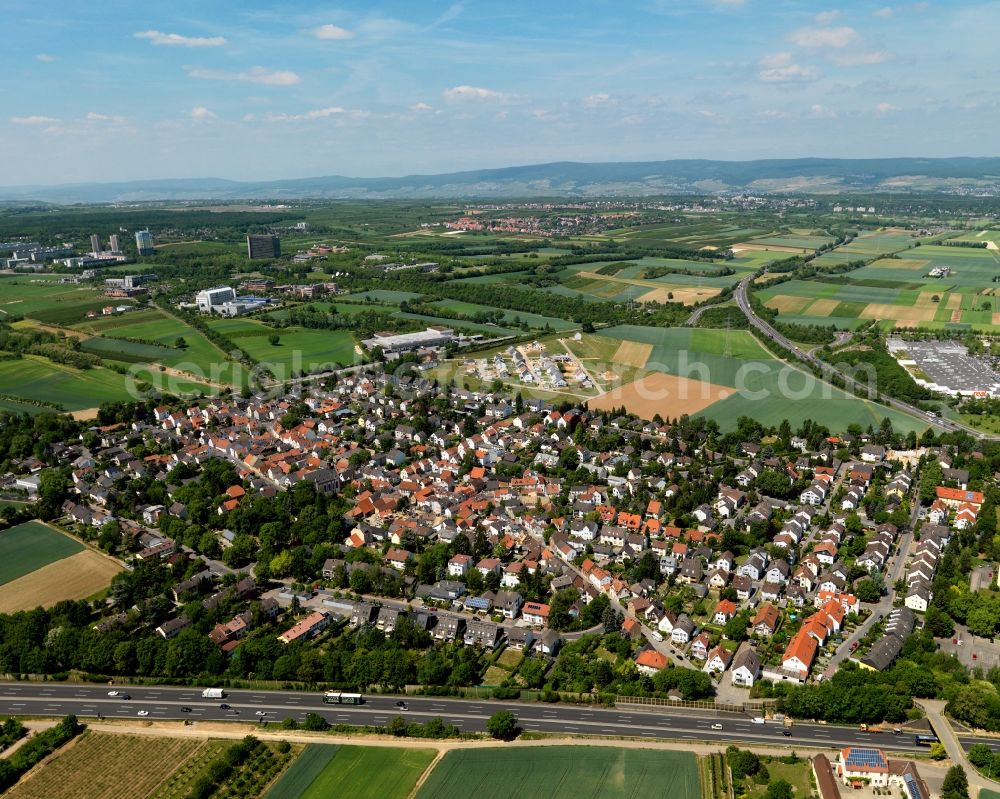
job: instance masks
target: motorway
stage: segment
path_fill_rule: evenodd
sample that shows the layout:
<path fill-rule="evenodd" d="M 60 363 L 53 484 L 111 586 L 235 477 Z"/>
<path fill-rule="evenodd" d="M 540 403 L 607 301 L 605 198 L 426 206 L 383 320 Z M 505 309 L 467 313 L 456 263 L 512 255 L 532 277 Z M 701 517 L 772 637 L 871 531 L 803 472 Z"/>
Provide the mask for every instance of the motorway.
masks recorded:
<path fill-rule="evenodd" d="M 401 711 L 394 707 L 400 696 L 366 696 L 364 704 L 357 706 L 325 705 L 319 693 L 240 690 L 228 691 L 225 700 L 203 700 L 200 688 L 52 683 L 0 683 L 0 715 L 57 717 L 73 713 L 83 719 L 98 717 L 136 721 L 140 710 L 148 713 L 144 720 L 236 721 L 259 722 L 258 710 L 267 714 L 263 718 L 275 724 L 291 717 L 301 722 L 309 711 L 321 715 L 333 724 L 382 726 L 398 714 L 413 722 L 425 722 L 435 717 L 469 732 L 484 732 L 488 718 L 499 710 L 510 710 L 518 717 L 520 726 L 526 731 L 558 734 L 659 739 L 726 744 L 804 746 L 832 749 L 852 745 L 876 745 L 902 752 L 925 751 L 914 744 L 912 735 L 869 734 L 852 727 L 797 723 L 791 729 L 792 737 L 784 737 L 780 723 L 754 724 L 748 715 L 661 707 L 641 708 L 630 706 L 608 708 L 586 705 L 506 702 L 432 697 L 405 697 L 409 711 Z M 110 689 L 130 694 L 130 700 L 107 696 Z M 967 747 L 981 739 L 962 737 L 962 745 Z M 1000 739 L 984 739 L 1000 750 Z M 712 730 L 712 724 L 722 724 L 722 730 Z M 231 709 L 219 708 L 225 702 Z"/>
<path fill-rule="evenodd" d="M 818 358 L 810 352 L 804 351 L 774 328 L 754 312 L 749 302 L 748 287 L 755 275 L 750 275 L 738 283 L 734 295 L 738 306 L 755 329 L 765 336 L 793 354 L 798 359 L 820 370 L 828 381 L 834 377 L 838 377 L 849 387 L 863 397 L 868 397 L 869 387 Z M 928 424 L 939 427 L 951 432 L 962 431 L 979 438 L 989 437 L 981 432 L 947 419 L 941 418 L 914 406 L 885 395 L 879 394 L 872 400 L 915 417 Z"/>

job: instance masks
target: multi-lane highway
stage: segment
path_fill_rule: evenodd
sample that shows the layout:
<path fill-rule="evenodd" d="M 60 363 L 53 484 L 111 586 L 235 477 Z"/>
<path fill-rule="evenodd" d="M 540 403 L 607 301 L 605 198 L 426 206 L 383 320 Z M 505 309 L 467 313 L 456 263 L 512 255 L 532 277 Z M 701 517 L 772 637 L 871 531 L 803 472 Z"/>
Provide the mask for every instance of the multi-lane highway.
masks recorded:
<path fill-rule="evenodd" d="M 912 735 L 868 734 L 851 727 L 795 723 L 788 738 L 783 735 L 784 726 L 777 723 L 755 724 L 748 715 L 664 708 L 637 709 L 633 706 L 614 708 L 560 704 L 501 702 L 424 697 L 406 697 L 407 711 L 397 709 L 398 696 L 367 696 L 361 706 L 323 704 L 321 693 L 281 691 L 228 691 L 225 699 L 203 700 L 200 689 L 153 686 L 103 686 L 57 683 L 0 683 L 0 715 L 51 716 L 74 714 L 84 719 L 102 717 L 125 720 L 256 721 L 280 722 L 288 718 L 303 719 L 308 712 L 318 713 L 334 724 L 385 726 L 396 714 L 418 723 L 437 717 L 466 731 L 483 732 L 490 715 L 504 708 L 515 713 L 523 730 L 574 735 L 671 739 L 680 741 L 833 748 L 854 745 L 875 745 L 898 751 L 918 751 Z M 131 695 L 129 700 L 107 695 L 112 690 Z M 971 745 L 976 739 L 962 739 L 963 745 Z"/>

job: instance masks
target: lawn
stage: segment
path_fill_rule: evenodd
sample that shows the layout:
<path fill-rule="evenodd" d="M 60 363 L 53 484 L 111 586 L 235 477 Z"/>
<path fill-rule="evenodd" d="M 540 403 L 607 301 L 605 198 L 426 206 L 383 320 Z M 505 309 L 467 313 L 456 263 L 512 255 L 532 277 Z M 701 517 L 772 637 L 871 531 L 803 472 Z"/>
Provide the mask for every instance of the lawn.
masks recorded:
<path fill-rule="evenodd" d="M 324 799 L 335 796 L 339 799 L 404 799 L 409 795 L 417 781 L 435 757 L 435 751 L 424 749 L 400 749 L 381 747 L 309 745 L 266 795 L 266 799 Z"/>
<path fill-rule="evenodd" d="M 21 781 L 5 795 L 5 799 L 116 799 L 123 797 L 146 797 L 176 768 L 210 742 L 186 738 L 149 738 L 138 736 L 85 732 L 80 738 L 68 745 L 27 779 Z"/>
<path fill-rule="evenodd" d="M 783 780 L 787 782 L 793 787 L 794 795 L 798 799 L 803 799 L 811 795 L 814 791 L 811 765 L 809 760 L 805 759 L 793 764 L 783 763 L 773 758 L 765 758 L 765 764 L 769 774 L 769 781 Z M 749 799 L 762 799 L 767 789 L 767 784 L 753 784 L 748 793 Z"/>
<path fill-rule="evenodd" d="M 576 799 L 584 795 L 593 799 L 617 799 L 621 797 L 662 796 L 672 799 L 698 799 L 700 795 L 698 771 L 695 756 L 691 753 L 654 750 L 558 746 L 530 748 L 454 750 L 447 753 L 418 791 L 416 799 L 535 799 Z"/>
<path fill-rule="evenodd" d="M 70 537 L 38 521 L 29 521 L 0 532 L 0 584 L 4 584 L 30 573 L 44 566 L 75 554 L 83 550 L 83 545 Z"/>

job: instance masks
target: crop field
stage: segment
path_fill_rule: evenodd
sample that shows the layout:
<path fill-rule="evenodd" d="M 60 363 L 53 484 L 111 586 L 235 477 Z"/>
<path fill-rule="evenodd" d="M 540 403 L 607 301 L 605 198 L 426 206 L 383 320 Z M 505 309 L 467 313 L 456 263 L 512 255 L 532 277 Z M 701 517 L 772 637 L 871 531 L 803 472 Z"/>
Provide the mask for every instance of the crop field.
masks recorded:
<path fill-rule="evenodd" d="M 280 369 L 310 371 L 325 364 L 351 365 L 355 361 L 354 340 L 349 330 L 329 330 L 294 327 L 273 329 L 253 320 L 213 320 L 209 323 L 229 338 L 235 346 L 244 351 L 259 362 L 269 364 Z M 279 336 L 278 345 L 271 344 L 269 338 L 272 333 Z"/>
<path fill-rule="evenodd" d="M 308 746 L 266 795 L 266 799 L 324 799 L 335 796 L 339 799 L 404 799 L 409 795 L 417 781 L 433 760 L 436 754 L 434 750 L 352 746 L 332 746 L 319 744 Z"/>
<path fill-rule="evenodd" d="M 175 769 L 204 747 L 209 746 L 208 742 L 183 738 L 158 738 L 87 732 L 68 744 L 41 768 L 35 770 L 6 794 L 5 799 L 117 799 L 124 797 L 142 798 L 148 796 Z"/>
<path fill-rule="evenodd" d="M 181 762 L 175 770 L 149 795 L 148 799 L 187 799 L 195 782 L 204 774 L 209 765 L 234 744 L 231 740 L 212 740 L 206 741 L 189 757 Z"/>
<path fill-rule="evenodd" d="M 378 303 L 397 305 L 404 300 L 409 300 L 418 299 L 421 295 L 414 292 L 386 290 L 377 289 L 353 294 L 349 294 L 343 295 L 342 299 L 353 301 L 361 301 L 368 299 Z"/>
<path fill-rule="evenodd" d="M 665 796 L 671 799 L 697 799 L 701 796 L 695 755 L 689 753 L 653 750 L 566 746 L 530 748 L 455 750 L 447 753 L 417 792 L 417 799 L 535 799 L 575 799 L 582 795 L 596 799 L 617 799 L 621 797 Z"/>
<path fill-rule="evenodd" d="M 39 568 L 75 554 L 84 550 L 83 545 L 72 538 L 38 521 L 29 521 L 0 532 L 0 585 L 5 584 L 29 574 Z"/>
<path fill-rule="evenodd" d="M 63 324 L 83 319 L 88 310 L 97 310 L 109 304 L 133 304 L 126 300 L 108 300 L 100 289 L 90 286 L 58 283 L 58 276 L 43 276 L 0 276 L 0 318 L 13 315 L 20 315 L 46 322 Z"/>
<path fill-rule="evenodd" d="M 548 327 L 557 331 L 568 330 L 578 326 L 573 323 L 563 319 L 524 312 L 501 309 L 495 307 L 454 300 L 441 300 L 430 303 L 431 307 L 440 307 L 456 313 L 468 315 L 484 312 L 502 311 L 504 323 L 511 325 L 526 324 L 530 327 L 541 329 Z M 463 323 L 455 319 L 455 325 Z"/>
<path fill-rule="evenodd" d="M 164 362 L 168 359 L 173 358 L 178 354 L 178 350 L 173 348 L 98 336 L 94 336 L 82 342 L 80 347 L 82 351 L 97 355 L 104 358 L 132 363 L 137 362 Z"/>
<path fill-rule="evenodd" d="M 452 319 L 444 317 L 437 317 L 407 312 L 398 312 L 393 315 L 397 318 L 415 320 L 426 325 L 440 325 L 458 330 L 465 330 L 490 336 L 507 336 L 512 335 L 516 332 L 509 328 L 487 324 L 482 324 Z"/>
<path fill-rule="evenodd" d="M 39 356 L 28 355 L 18 360 L 0 361 L 0 385 L 5 393 L 26 399 L 57 403 L 71 411 L 95 407 L 104 402 L 128 399 L 124 377 L 118 373 L 102 368 L 82 370 L 67 365 L 57 364 Z"/>
<path fill-rule="evenodd" d="M 170 354 L 158 360 L 164 365 L 209 379 L 225 383 L 233 382 L 232 366 L 219 349 L 195 329 L 179 319 L 169 316 L 156 308 L 137 312 L 121 317 L 91 320 L 75 325 L 75 329 L 98 335 L 111 331 L 115 335 L 155 342 L 170 350 Z M 177 338 L 183 338 L 187 346 L 183 348 L 174 348 Z"/>
<path fill-rule="evenodd" d="M 814 251 L 827 244 L 833 243 L 833 239 L 828 236 L 801 234 L 785 234 L 776 236 L 763 237 L 752 239 L 753 244 L 769 246 L 770 245 L 782 247 L 799 248 Z"/>
<path fill-rule="evenodd" d="M 86 599 L 99 593 L 108 587 L 112 578 L 122 569 L 115 561 L 90 549 L 87 549 L 43 566 L 23 576 L 0 585 L 0 613 L 9 613 L 41 607 L 50 607 L 64 600 Z"/>
<path fill-rule="evenodd" d="M 851 423 L 878 425 L 886 415 L 898 430 L 923 432 L 927 425 L 910 416 L 855 397 L 817 380 L 803 371 L 774 359 L 749 332 L 683 328 L 661 329 L 631 326 L 618 326 L 601 332 L 599 337 L 652 344 L 652 352 L 645 366 L 645 371 L 662 372 L 674 380 L 660 383 L 641 373 L 633 373 L 628 385 L 614 388 L 599 400 L 601 407 L 626 407 L 647 419 L 658 413 L 664 418 L 675 418 L 684 413 L 696 414 L 716 420 L 723 430 L 732 430 L 739 416 L 748 415 L 768 425 L 777 425 L 786 417 L 794 427 L 811 418 L 833 430 L 841 430 Z"/>

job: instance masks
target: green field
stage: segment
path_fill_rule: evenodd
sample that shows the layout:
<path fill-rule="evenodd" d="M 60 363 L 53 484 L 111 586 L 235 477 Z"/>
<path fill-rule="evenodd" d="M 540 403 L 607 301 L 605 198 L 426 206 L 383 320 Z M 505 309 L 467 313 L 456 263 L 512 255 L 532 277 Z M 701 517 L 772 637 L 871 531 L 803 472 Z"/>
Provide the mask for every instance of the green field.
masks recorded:
<path fill-rule="evenodd" d="M 40 522 L 30 521 L 5 530 L 0 531 L 0 584 L 5 584 L 47 565 L 77 553 L 85 549 L 82 544 Z"/>
<path fill-rule="evenodd" d="M 747 331 L 678 328 L 664 329 L 633 326 L 617 326 L 600 332 L 602 337 L 653 344 L 653 348 L 645 368 L 737 389 L 729 397 L 716 401 L 697 414 L 715 420 L 723 430 L 732 430 L 740 416 L 750 416 L 767 426 L 778 426 L 786 417 L 794 429 L 807 419 L 812 419 L 834 431 L 844 431 L 851 423 L 877 427 L 884 416 L 890 418 L 896 430 L 923 432 L 927 425 L 913 417 L 856 397 L 822 382 L 796 367 L 777 360 Z M 666 400 L 661 415 L 670 416 L 670 403 Z"/>
<path fill-rule="evenodd" d="M 275 329 L 251 319 L 212 319 L 207 322 L 211 327 L 226 336 L 234 345 L 262 364 L 268 364 L 280 371 L 290 372 L 299 370 L 312 371 L 324 365 L 340 364 L 346 366 L 353 364 L 356 360 L 353 338 L 349 330 L 329 330 L 294 327 Z M 278 345 L 271 344 L 269 337 L 273 334 L 279 335 Z"/>
<path fill-rule="evenodd" d="M 36 276 L 0 276 L 0 319 L 9 316 L 19 315 L 54 324 L 69 324 L 83 319 L 88 311 L 98 311 L 106 305 L 131 305 L 133 301 L 105 298 L 102 289 L 93 286 L 58 283 L 60 275 L 40 275 Z"/>
<path fill-rule="evenodd" d="M 81 370 L 68 366 L 54 363 L 38 356 L 26 356 L 19 360 L 0 361 L 0 385 L 5 393 L 34 400 L 56 403 L 71 411 L 95 407 L 104 402 L 129 399 L 124 376 L 104 368 Z"/>
<path fill-rule="evenodd" d="M 615 799 L 627 797 L 668 797 L 672 799 L 698 799 L 700 791 L 696 759 L 692 753 L 605 747 L 546 746 L 542 747 L 493 748 L 449 751 L 417 792 L 417 799 L 542 799 L 579 799 L 582 795 L 594 799 Z"/>
<path fill-rule="evenodd" d="M 96 335 L 108 332 L 113 336 L 121 336 L 155 342 L 170 350 L 158 361 L 166 366 L 203 376 L 207 379 L 230 384 L 234 380 L 232 365 L 218 348 L 195 329 L 179 319 L 169 315 L 158 309 L 150 309 L 135 312 L 122 317 L 91 320 L 75 325 L 76 329 Z M 183 338 L 187 346 L 183 349 L 173 347 L 178 338 Z"/>
<path fill-rule="evenodd" d="M 309 745 L 266 795 L 266 799 L 325 799 L 330 796 L 339 799 L 404 799 L 409 795 L 417 781 L 435 757 L 435 750 L 353 746 Z"/>

